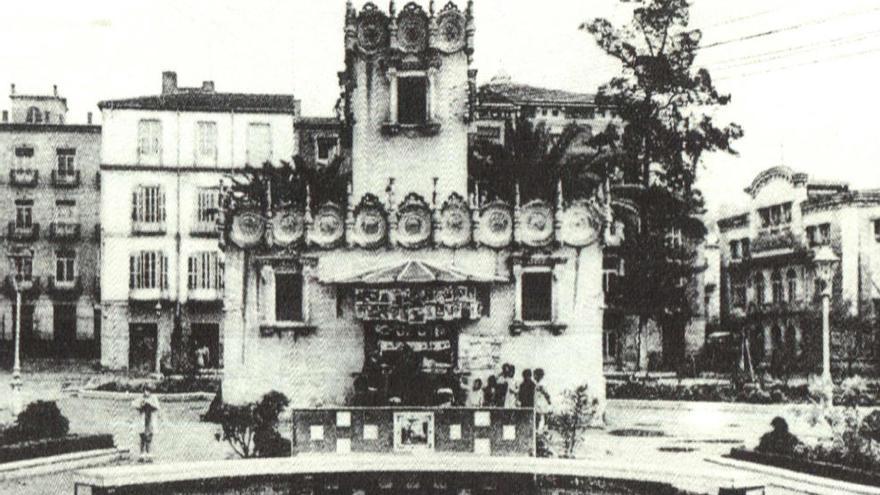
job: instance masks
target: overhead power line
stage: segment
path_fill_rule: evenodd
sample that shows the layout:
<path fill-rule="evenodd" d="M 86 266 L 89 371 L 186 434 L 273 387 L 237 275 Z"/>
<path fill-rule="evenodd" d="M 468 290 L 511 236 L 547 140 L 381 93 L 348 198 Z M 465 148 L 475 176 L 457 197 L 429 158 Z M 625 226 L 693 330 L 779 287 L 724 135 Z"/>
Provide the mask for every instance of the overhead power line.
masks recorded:
<path fill-rule="evenodd" d="M 697 49 L 704 50 L 735 43 L 743 42 L 787 32 L 827 23 L 842 18 L 874 12 L 880 11 L 880 7 L 876 6 L 868 9 L 850 11 L 834 16 L 816 19 L 783 27 L 743 36 L 731 39 L 720 41 L 704 45 Z"/>
<path fill-rule="evenodd" d="M 729 80 L 742 78 L 769 73 L 789 70 L 801 67 L 825 63 L 829 63 L 845 59 L 877 53 L 880 53 L 880 47 L 876 47 L 870 49 L 838 55 L 831 57 L 819 58 L 801 63 L 767 69 L 767 70 L 756 71 L 719 77 L 717 80 Z"/>

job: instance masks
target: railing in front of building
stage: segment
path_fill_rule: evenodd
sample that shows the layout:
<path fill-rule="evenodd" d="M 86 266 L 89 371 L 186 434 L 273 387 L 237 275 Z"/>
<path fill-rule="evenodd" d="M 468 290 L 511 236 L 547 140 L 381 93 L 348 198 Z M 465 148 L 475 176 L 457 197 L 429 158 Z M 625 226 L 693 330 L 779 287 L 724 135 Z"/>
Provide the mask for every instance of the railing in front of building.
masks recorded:
<path fill-rule="evenodd" d="M 38 170 L 26 168 L 18 168 L 10 170 L 10 184 L 14 186 L 25 187 L 34 187 L 37 185 L 39 178 Z"/>
<path fill-rule="evenodd" d="M 219 237 L 220 231 L 216 222 L 217 221 L 209 221 L 205 222 L 196 222 L 191 226 L 190 235 L 198 237 Z"/>
<path fill-rule="evenodd" d="M 129 300 L 136 301 L 158 301 L 171 299 L 168 289 L 156 288 L 129 288 Z"/>
<path fill-rule="evenodd" d="M 10 240 L 22 242 L 29 241 L 33 241 L 37 240 L 39 236 L 40 226 L 38 223 L 33 223 L 28 226 L 19 225 L 14 221 L 10 221 L 8 224 L 8 236 Z"/>
<path fill-rule="evenodd" d="M 188 289 L 187 294 L 188 301 L 199 302 L 218 302 L 223 300 L 223 296 L 224 294 L 223 289 L 215 288 L 200 288 L 196 289 Z"/>
<path fill-rule="evenodd" d="M 64 172 L 57 170 L 53 170 L 52 173 L 51 178 L 53 186 L 61 188 L 72 188 L 80 186 L 80 171 Z"/>
<path fill-rule="evenodd" d="M 805 246 L 801 239 L 796 235 L 790 226 L 777 226 L 777 227 L 762 229 L 754 239 L 750 242 L 750 254 L 753 256 L 768 252 L 784 250 L 789 251 L 793 251 L 805 249 Z"/>
<path fill-rule="evenodd" d="M 14 295 L 16 288 L 25 295 L 39 294 L 42 288 L 40 277 L 23 277 L 19 275 L 8 275 L 4 281 L 4 287 L 7 294 Z"/>
<path fill-rule="evenodd" d="M 79 276 L 75 276 L 71 278 L 63 280 L 58 280 L 56 277 L 52 276 L 48 278 L 48 289 L 51 294 L 57 296 L 70 296 L 79 294 L 82 290 L 81 280 Z"/>
<path fill-rule="evenodd" d="M 292 453 L 455 453 L 494 456 L 531 456 L 535 455 L 536 437 L 535 411 L 529 408 L 503 408 L 412 407 L 378 407 L 374 408 L 347 408 L 297 409 L 292 412 L 293 434 Z"/>
<path fill-rule="evenodd" d="M 132 233 L 136 235 L 164 235 L 166 232 L 166 222 L 156 222 L 134 221 L 132 223 Z"/>
<path fill-rule="evenodd" d="M 50 231 L 49 235 L 52 240 L 59 241 L 74 241 L 79 239 L 81 234 L 81 226 L 79 223 L 65 222 L 53 222 L 50 226 Z"/>

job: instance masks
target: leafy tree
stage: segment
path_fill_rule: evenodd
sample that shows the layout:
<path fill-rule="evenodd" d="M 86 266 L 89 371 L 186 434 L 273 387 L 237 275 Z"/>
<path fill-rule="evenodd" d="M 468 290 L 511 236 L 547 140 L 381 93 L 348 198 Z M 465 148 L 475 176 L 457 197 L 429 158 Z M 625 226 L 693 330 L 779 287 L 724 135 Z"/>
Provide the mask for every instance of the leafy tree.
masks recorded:
<path fill-rule="evenodd" d="M 648 0 L 634 10 L 631 25 L 618 27 L 603 18 L 582 24 L 582 29 L 591 34 L 604 52 L 622 64 L 622 73 L 601 87 L 597 96 L 597 105 L 613 108 L 618 119 L 592 140 L 603 157 L 606 177 L 629 187 L 625 199 L 635 205 L 638 211 L 634 235 L 627 236 L 627 275 L 633 279 L 633 304 L 639 311 L 639 332 L 643 335 L 649 320 L 654 320 L 663 330 L 666 364 L 681 363 L 684 326 L 691 315 L 685 284 L 671 282 L 692 279 L 694 274 L 693 254 L 675 243 L 665 242 L 672 229 L 683 229 L 695 244 L 703 239 L 706 231 L 696 228 L 694 218 L 702 213 L 703 197 L 694 186 L 703 157 L 710 152 L 735 153 L 731 144 L 743 134 L 736 124 L 719 127 L 712 118 L 712 111 L 729 103 L 731 97 L 718 92 L 708 71 L 693 64 L 702 38 L 701 31 L 689 27 L 689 2 L 685 0 Z"/>

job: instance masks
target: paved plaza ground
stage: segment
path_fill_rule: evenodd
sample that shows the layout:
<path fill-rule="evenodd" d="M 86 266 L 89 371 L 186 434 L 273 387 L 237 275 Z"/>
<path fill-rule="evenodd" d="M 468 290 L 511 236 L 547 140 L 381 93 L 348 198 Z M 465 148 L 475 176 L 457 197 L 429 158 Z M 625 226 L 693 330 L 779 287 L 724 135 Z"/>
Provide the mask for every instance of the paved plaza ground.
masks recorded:
<path fill-rule="evenodd" d="M 642 401 L 610 401 L 606 417 L 608 425 L 606 430 L 595 430 L 588 434 L 580 456 L 592 460 L 618 461 L 622 463 L 637 461 L 642 467 L 679 465 L 683 472 L 706 469 L 705 458 L 726 453 L 731 447 L 742 444 L 754 445 L 762 433 L 768 430 L 770 419 L 780 414 L 788 419 L 794 433 L 808 440 L 824 433 L 809 426 L 803 416 L 804 406 L 761 406 L 730 404 L 646 402 Z M 26 376 L 28 397 L 56 400 L 63 413 L 70 419 L 71 431 L 77 433 L 113 433 L 117 446 L 136 450 L 136 415 L 129 402 L 88 399 L 72 397 L 61 389 L 75 384 L 110 378 L 99 374 L 66 374 L 38 373 Z M 208 401 L 187 403 L 165 403 L 156 440 L 156 463 L 228 459 L 236 457 L 227 444 L 216 441 L 217 426 L 200 422 L 200 416 L 208 406 Z M 14 494 L 73 493 L 73 475 L 69 473 L 0 483 L 0 494 Z M 1 373 L 0 387 L 8 391 L 9 373 Z M 0 419 L 9 420 L 6 404 L 0 404 Z"/>

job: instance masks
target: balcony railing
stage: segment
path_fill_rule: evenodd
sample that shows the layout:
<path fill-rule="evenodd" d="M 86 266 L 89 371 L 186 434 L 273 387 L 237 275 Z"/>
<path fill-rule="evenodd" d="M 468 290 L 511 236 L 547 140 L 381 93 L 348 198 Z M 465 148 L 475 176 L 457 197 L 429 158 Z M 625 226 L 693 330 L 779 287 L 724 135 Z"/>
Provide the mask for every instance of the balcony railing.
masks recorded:
<path fill-rule="evenodd" d="M 208 237 L 214 237 L 219 235 L 219 230 L 216 222 L 212 221 L 206 222 L 198 222 L 194 223 L 191 229 L 191 236 Z"/>
<path fill-rule="evenodd" d="M 80 171 L 66 172 L 63 173 L 57 170 L 52 170 L 52 182 L 53 186 L 61 188 L 72 188 L 80 186 Z"/>
<path fill-rule="evenodd" d="M 57 295 L 67 295 L 78 294 L 83 289 L 80 281 L 80 277 L 77 276 L 70 280 L 64 280 L 60 281 L 56 279 L 57 278 L 53 276 L 48 278 L 48 288 L 50 293 Z"/>
<path fill-rule="evenodd" d="M 804 248 L 803 244 L 788 225 L 784 227 L 777 227 L 765 229 L 759 232 L 758 236 L 752 240 L 750 247 L 751 255 L 772 251 L 787 250 L 795 251 Z"/>
<path fill-rule="evenodd" d="M 34 223 L 29 226 L 23 226 L 17 225 L 14 221 L 8 222 L 8 236 L 11 241 L 35 241 L 39 236 L 39 224 Z"/>
<path fill-rule="evenodd" d="M 132 233 L 138 235 L 164 235 L 166 232 L 166 226 L 165 222 L 154 222 L 132 221 Z"/>
<path fill-rule="evenodd" d="M 25 295 L 34 295 L 39 293 L 41 288 L 40 279 L 39 277 L 22 278 L 20 275 L 8 275 L 5 279 L 4 288 L 7 293 L 7 295 L 14 296 L 16 289 Z"/>
<path fill-rule="evenodd" d="M 189 301 L 200 302 L 215 302 L 223 300 L 223 289 L 201 289 L 189 289 L 187 296 Z"/>
<path fill-rule="evenodd" d="M 155 288 L 131 288 L 129 291 L 129 300 L 136 301 L 159 301 L 168 299 L 168 293 L 167 289 Z"/>
<path fill-rule="evenodd" d="M 39 174 L 37 169 L 12 169 L 10 172 L 10 184 L 14 186 L 25 187 L 34 187 L 38 184 Z"/>
<path fill-rule="evenodd" d="M 81 225 L 77 223 L 63 222 L 53 222 L 50 226 L 50 239 L 57 241 L 74 241 L 79 239 L 81 234 Z"/>

